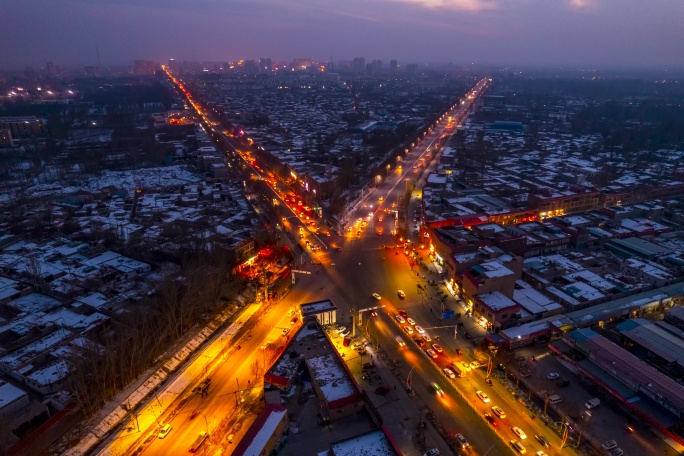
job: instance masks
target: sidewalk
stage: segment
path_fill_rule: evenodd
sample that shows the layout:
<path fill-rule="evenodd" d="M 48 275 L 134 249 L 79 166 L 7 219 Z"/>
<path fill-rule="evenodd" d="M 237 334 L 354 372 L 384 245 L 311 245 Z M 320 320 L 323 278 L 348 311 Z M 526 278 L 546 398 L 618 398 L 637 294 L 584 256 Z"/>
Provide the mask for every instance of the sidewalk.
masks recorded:
<path fill-rule="evenodd" d="M 365 390 L 369 401 L 382 417 L 383 423 L 397 443 L 403 455 L 408 456 L 419 456 L 429 449 L 438 448 L 443 455 L 452 454 L 451 450 L 435 428 L 426 418 L 428 409 L 419 397 L 415 394 L 411 396 L 407 393 L 403 379 L 399 379 L 399 370 L 387 365 L 392 360 L 387 360 L 370 346 L 366 349 L 372 354 L 372 361 L 375 365 L 371 378 L 372 383 L 362 378 L 362 372 L 361 365 L 362 361 L 368 361 L 368 357 L 350 359 L 348 365 L 358 382 Z M 385 395 L 376 394 L 375 389 L 381 385 L 387 385 L 391 390 Z M 383 380 L 381 384 L 379 378 Z"/>

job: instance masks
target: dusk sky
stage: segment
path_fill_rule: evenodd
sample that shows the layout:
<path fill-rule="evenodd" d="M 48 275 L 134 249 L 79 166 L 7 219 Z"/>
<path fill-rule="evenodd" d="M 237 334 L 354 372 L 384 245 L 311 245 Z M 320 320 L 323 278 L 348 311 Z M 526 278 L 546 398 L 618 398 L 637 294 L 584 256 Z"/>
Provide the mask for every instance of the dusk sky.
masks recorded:
<path fill-rule="evenodd" d="M 63 67 L 97 64 L 96 46 L 103 66 L 129 64 L 136 58 L 164 62 L 169 59 L 227 61 L 265 57 L 281 60 L 298 57 L 309 57 L 315 60 L 349 60 L 356 56 L 389 60 L 396 57 L 401 64 L 437 62 L 528 65 L 633 66 L 684 66 L 684 0 L 3 0 L 0 17 L 0 69 L 15 69 L 27 66 L 42 67 L 48 60 Z"/>

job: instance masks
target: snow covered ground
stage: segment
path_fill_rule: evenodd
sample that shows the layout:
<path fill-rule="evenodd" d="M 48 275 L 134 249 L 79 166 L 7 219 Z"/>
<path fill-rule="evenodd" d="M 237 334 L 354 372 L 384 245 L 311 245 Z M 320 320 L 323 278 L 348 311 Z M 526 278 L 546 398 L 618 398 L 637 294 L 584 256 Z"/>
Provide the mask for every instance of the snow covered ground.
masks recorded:
<path fill-rule="evenodd" d="M 139 169 L 123 171 L 116 171 L 104 170 L 100 176 L 90 175 L 84 175 L 80 182 L 67 186 L 58 182 L 36 185 L 25 190 L 33 196 L 40 196 L 46 194 L 67 194 L 85 190 L 95 192 L 110 186 L 125 190 L 129 190 L 142 187 L 147 188 L 181 185 L 195 183 L 202 181 L 202 177 L 186 165 L 171 166 Z"/>

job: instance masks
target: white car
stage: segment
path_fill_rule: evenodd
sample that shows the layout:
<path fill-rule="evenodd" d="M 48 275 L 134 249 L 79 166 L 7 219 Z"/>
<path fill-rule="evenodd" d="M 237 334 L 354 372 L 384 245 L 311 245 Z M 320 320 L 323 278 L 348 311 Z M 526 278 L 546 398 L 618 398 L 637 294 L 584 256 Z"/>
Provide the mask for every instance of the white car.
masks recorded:
<path fill-rule="evenodd" d="M 438 356 L 438 355 L 435 351 L 431 349 L 427 349 L 426 351 L 427 355 L 431 358 L 437 358 Z"/>
<path fill-rule="evenodd" d="M 501 408 L 497 406 L 493 406 L 492 409 L 493 412 L 500 418 L 506 418 L 506 414 L 505 413 Z"/>
<path fill-rule="evenodd" d="M 464 449 L 465 448 L 469 447 L 469 444 L 463 435 L 459 433 L 455 435 L 456 439 L 461 445 Z"/>
<path fill-rule="evenodd" d="M 543 451 L 540 450 L 536 452 L 536 456 L 549 456 Z"/>
<path fill-rule="evenodd" d="M 478 390 L 477 392 L 476 390 L 476 395 L 485 403 L 489 403 L 490 401 L 490 399 L 487 394 L 483 392 Z"/>
<path fill-rule="evenodd" d="M 381 296 L 377 293 L 372 293 L 372 297 L 376 299 L 377 300 L 381 300 Z"/>
<path fill-rule="evenodd" d="M 472 369 L 476 369 L 482 366 L 478 361 L 475 361 L 470 364 L 470 365 Z"/>
<path fill-rule="evenodd" d="M 546 376 L 547 379 L 552 380 L 559 378 L 559 374 L 557 373 L 552 373 L 554 372 L 550 373 Z"/>
<path fill-rule="evenodd" d="M 522 440 L 526 439 L 527 436 L 526 435 L 524 431 L 518 427 L 512 427 L 512 431 Z"/>
<path fill-rule="evenodd" d="M 416 324 L 416 322 L 411 318 L 409 317 L 405 320 L 410 324 L 415 326 Z"/>
<path fill-rule="evenodd" d="M 519 453 L 521 454 L 525 454 L 526 453 L 526 449 L 521 443 L 516 440 L 511 440 L 510 443 L 513 448 Z"/>
<path fill-rule="evenodd" d="M 424 338 L 426 342 L 430 342 L 432 340 L 430 335 L 426 332 L 423 333 L 423 338 Z"/>
<path fill-rule="evenodd" d="M 172 427 L 170 424 L 166 424 L 160 431 L 158 435 L 159 440 L 160 439 L 163 439 L 169 434 L 172 429 Z"/>
<path fill-rule="evenodd" d="M 453 379 L 455 378 L 455 374 L 454 373 L 451 369 L 447 368 L 443 368 L 443 371 L 446 376 L 451 379 Z"/>
<path fill-rule="evenodd" d="M 407 321 L 400 315 L 396 315 L 395 318 L 400 324 L 403 324 Z"/>
<path fill-rule="evenodd" d="M 398 290 L 398 296 L 402 299 L 406 298 L 405 297 L 405 295 L 404 291 L 400 290 Z"/>
<path fill-rule="evenodd" d="M 412 327 L 410 326 L 404 326 L 403 328 L 406 333 L 410 335 L 411 334 L 414 332 Z"/>
<path fill-rule="evenodd" d="M 416 325 L 415 328 L 415 329 L 419 334 L 423 334 L 425 333 L 424 329 L 420 326 Z"/>

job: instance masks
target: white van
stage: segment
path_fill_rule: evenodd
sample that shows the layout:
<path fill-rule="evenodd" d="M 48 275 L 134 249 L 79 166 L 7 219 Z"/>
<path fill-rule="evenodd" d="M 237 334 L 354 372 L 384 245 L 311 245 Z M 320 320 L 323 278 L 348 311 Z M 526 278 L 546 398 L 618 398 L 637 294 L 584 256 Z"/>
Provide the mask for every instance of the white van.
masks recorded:
<path fill-rule="evenodd" d="M 556 404 L 562 401 L 562 398 L 558 395 L 551 395 L 549 398 L 549 402 L 553 404 Z"/>
<path fill-rule="evenodd" d="M 600 405 L 600 400 L 597 398 L 593 398 L 591 399 L 585 403 L 585 407 L 588 409 L 591 409 Z"/>

